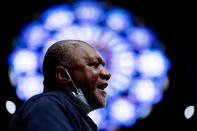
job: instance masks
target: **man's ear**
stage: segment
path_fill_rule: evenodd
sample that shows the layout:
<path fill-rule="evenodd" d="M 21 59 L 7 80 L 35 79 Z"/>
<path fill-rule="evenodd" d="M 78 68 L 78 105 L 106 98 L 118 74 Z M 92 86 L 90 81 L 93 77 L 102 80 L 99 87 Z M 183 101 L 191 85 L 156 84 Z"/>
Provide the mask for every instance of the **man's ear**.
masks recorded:
<path fill-rule="evenodd" d="M 64 67 L 60 66 L 57 66 L 55 71 L 55 75 L 58 82 L 64 84 L 68 84 L 70 82 L 70 78 L 68 76 L 67 72 L 66 72 Z"/>

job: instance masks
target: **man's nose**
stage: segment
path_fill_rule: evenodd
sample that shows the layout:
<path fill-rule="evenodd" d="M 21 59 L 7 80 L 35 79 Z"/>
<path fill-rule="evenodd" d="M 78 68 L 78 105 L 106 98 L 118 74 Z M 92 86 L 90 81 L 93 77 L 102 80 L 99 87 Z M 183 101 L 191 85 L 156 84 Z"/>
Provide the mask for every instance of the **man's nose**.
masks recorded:
<path fill-rule="evenodd" d="M 102 67 L 100 75 L 102 79 L 104 79 L 109 80 L 111 76 L 110 72 L 104 67 Z"/>

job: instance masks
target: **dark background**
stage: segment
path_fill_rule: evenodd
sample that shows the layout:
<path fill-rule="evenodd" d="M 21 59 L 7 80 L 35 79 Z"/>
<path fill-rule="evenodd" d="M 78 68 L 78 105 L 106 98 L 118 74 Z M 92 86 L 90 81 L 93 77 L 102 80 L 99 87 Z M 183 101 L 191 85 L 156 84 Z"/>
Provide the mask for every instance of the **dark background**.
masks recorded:
<path fill-rule="evenodd" d="M 195 130 L 197 126 L 197 115 L 196 111 L 192 118 L 188 120 L 184 118 L 184 110 L 187 106 L 194 105 L 197 110 L 197 87 L 196 80 L 197 82 L 196 72 L 197 74 L 196 65 L 196 57 L 197 48 L 195 47 L 196 41 L 196 24 L 194 20 L 196 16 L 195 11 L 195 3 L 175 2 L 174 3 L 161 1 L 157 2 L 149 1 L 145 3 L 142 1 L 135 2 L 127 0 L 106 0 L 107 5 L 112 5 L 121 7 L 126 9 L 146 23 L 146 25 L 154 29 L 158 33 L 159 39 L 163 42 L 166 47 L 166 54 L 169 58 L 171 62 L 171 69 L 169 73 L 170 83 L 168 90 L 164 94 L 162 101 L 154 106 L 152 113 L 144 120 L 139 120 L 132 128 L 120 128 L 120 130 L 141 130 L 150 129 L 154 130 L 171 129 L 178 129 L 183 128 L 189 130 Z M 65 2 L 71 3 L 76 0 L 23 0 L 25 1 L 20 0 L 14 1 L 9 0 L 5 1 L 2 1 L 0 6 L 1 10 L 0 14 L 1 20 L 0 30 L 1 34 L 0 53 L 0 80 L 1 84 L 0 97 L 0 130 L 7 130 L 11 116 L 7 111 L 5 105 L 6 100 L 10 100 L 16 103 L 17 108 L 23 103 L 18 99 L 12 86 L 9 81 L 7 72 L 8 70 L 7 58 L 12 49 L 12 43 L 15 37 L 19 35 L 21 27 L 26 23 L 31 21 L 39 16 L 39 13 L 43 12 L 49 5 Z"/>

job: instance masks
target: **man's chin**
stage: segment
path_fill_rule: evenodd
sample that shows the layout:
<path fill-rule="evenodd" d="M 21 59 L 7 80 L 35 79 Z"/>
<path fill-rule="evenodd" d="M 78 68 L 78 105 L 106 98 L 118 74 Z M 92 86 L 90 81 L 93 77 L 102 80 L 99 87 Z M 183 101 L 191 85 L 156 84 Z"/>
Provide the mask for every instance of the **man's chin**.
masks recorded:
<path fill-rule="evenodd" d="M 98 93 L 93 93 L 94 95 L 89 96 L 87 100 L 91 107 L 95 109 L 102 108 L 104 108 L 106 105 L 106 94 L 102 95 L 99 91 L 99 93 L 97 92 Z"/>
<path fill-rule="evenodd" d="M 100 101 L 98 101 L 94 103 L 91 105 L 94 109 L 104 108 L 106 105 L 106 101 L 101 101 L 103 102 Z"/>

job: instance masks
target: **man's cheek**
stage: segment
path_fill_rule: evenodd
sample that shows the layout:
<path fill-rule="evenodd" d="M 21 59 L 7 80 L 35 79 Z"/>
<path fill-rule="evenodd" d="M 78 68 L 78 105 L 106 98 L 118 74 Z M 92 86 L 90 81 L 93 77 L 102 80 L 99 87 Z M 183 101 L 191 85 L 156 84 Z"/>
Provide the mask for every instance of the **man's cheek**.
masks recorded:
<path fill-rule="evenodd" d="M 88 81 L 92 80 L 91 81 L 91 83 L 95 86 L 96 86 L 96 82 L 97 82 L 99 76 L 99 72 L 95 70 L 92 70 L 88 72 Z"/>

